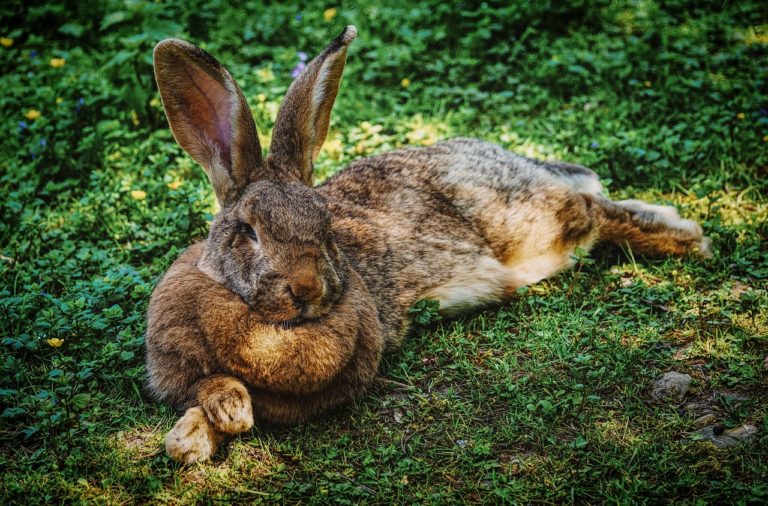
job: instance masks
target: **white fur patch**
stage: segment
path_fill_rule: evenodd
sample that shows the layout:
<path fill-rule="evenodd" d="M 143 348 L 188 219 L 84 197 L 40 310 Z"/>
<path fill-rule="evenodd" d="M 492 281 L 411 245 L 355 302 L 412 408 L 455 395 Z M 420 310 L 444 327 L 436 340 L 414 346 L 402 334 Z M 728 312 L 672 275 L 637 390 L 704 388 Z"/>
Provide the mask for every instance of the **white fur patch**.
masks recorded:
<path fill-rule="evenodd" d="M 575 262 L 572 256 L 573 252 L 561 253 L 550 251 L 534 257 L 520 259 L 508 265 L 507 268 L 514 273 L 515 278 L 519 286 L 532 284 L 554 275 L 565 269 L 570 268 Z"/>
<path fill-rule="evenodd" d="M 312 117 L 314 118 L 316 112 L 325 100 L 327 95 L 326 82 L 329 78 L 333 62 L 337 55 L 332 55 L 327 58 L 319 71 L 314 84 L 312 99 Z"/>
<path fill-rule="evenodd" d="M 534 257 L 521 259 L 505 266 L 492 257 L 481 257 L 477 264 L 457 273 L 446 282 L 429 290 L 422 298 L 438 300 L 440 304 L 440 311 L 445 314 L 458 314 L 478 306 L 500 302 L 512 291 L 520 287 L 534 283 L 554 275 L 574 265 L 573 252 L 561 253 L 551 251 Z"/>
<path fill-rule="evenodd" d="M 576 174 L 568 177 L 567 180 L 569 184 L 575 192 L 597 195 L 602 194 L 603 187 L 599 180 L 594 177 L 581 174 Z"/>
<path fill-rule="evenodd" d="M 440 311 L 449 314 L 457 314 L 483 304 L 498 302 L 502 299 L 506 288 L 509 284 L 511 273 L 509 269 L 505 267 L 495 259 L 491 257 L 481 257 L 477 264 L 457 274 L 446 282 L 429 290 L 422 298 L 439 300 L 440 306 Z"/>

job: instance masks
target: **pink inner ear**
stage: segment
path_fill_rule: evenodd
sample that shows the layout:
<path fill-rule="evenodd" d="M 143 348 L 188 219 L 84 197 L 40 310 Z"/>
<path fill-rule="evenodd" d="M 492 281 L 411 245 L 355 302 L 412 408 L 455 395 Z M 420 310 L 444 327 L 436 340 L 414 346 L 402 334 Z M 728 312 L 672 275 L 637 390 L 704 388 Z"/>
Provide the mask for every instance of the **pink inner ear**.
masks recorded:
<path fill-rule="evenodd" d="M 187 116 L 191 126 L 199 131 L 205 139 L 218 147 L 221 159 L 227 170 L 231 170 L 231 153 L 232 135 L 231 116 L 233 112 L 233 94 L 223 84 L 203 70 L 189 62 L 184 62 L 183 68 L 189 80 L 184 83 L 180 83 L 179 97 L 187 110 L 182 112 Z"/>

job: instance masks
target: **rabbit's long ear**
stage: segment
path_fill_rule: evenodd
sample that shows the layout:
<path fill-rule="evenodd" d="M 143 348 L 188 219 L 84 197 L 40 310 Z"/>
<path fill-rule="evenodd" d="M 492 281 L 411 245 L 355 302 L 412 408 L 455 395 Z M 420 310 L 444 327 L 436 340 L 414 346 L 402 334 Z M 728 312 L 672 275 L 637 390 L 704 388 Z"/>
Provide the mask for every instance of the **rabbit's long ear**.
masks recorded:
<path fill-rule="evenodd" d="M 177 141 L 185 151 L 204 168 L 212 184 L 219 204 L 223 207 L 235 200 L 242 189 L 250 182 L 263 176 L 264 171 L 260 147 L 253 118 L 243 94 L 227 70 L 209 54 L 188 42 L 176 39 L 167 39 L 160 42 L 154 49 L 154 66 L 156 79 L 170 127 Z"/>
<path fill-rule="evenodd" d="M 331 110 L 338 91 L 346 60 L 347 48 L 357 35 L 356 27 L 350 25 L 315 58 L 291 85 L 279 110 L 272 136 L 269 158 L 269 164 L 273 171 L 298 179 L 311 186 L 313 178 L 313 163 L 320 150 L 328 132 Z"/>

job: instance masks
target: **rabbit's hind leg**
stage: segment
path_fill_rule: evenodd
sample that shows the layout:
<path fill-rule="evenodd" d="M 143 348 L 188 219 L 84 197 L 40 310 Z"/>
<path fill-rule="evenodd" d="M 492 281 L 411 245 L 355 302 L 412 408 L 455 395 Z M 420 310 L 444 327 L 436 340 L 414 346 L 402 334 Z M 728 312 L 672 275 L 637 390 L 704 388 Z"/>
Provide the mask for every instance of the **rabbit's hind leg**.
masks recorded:
<path fill-rule="evenodd" d="M 694 253 L 704 257 L 711 257 L 711 240 L 704 236 L 700 225 L 693 221 L 681 218 L 675 208 L 650 204 L 639 200 L 611 201 L 600 197 L 600 239 L 622 245 L 627 245 L 635 252 L 648 256 L 679 255 Z"/>

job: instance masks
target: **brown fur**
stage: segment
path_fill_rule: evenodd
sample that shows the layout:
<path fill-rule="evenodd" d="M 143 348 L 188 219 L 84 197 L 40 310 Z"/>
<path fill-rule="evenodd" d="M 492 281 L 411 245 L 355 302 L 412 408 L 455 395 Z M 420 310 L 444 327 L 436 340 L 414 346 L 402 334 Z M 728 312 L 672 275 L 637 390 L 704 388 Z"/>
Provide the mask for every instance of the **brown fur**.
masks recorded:
<path fill-rule="evenodd" d="M 186 412 L 166 438 L 167 453 L 177 460 L 188 462 L 209 458 L 226 436 L 248 430 L 255 420 L 286 424 L 301 422 L 361 395 L 374 378 L 383 352 L 397 346 L 409 327 L 408 308 L 422 298 L 438 299 L 445 313 L 457 313 L 483 304 L 503 302 L 519 287 L 548 277 L 571 265 L 573 252 L 602 240 L 617 242 L 647 255 L 707 252 L 708 243 L 697 224 L 680 218 L 674 210 L 637 201 L 613 202 L 602 196 L 598 177 L 590 170 L 574 164 L 537 162 L 476 139 L 456 139 L 425 148 L 403 149 L 356 161 L 319 188 L 311 188 L 312 164 L 324 140 L 354 27 L 347 27 L 293 83 L 278 114 L 269 158 L 263 160 L 243 95 L 225 69 L 210 56 L 185 41 L 162 41 L 155 50 L 157 79 L 171 127 L 179 143 L 206 169 L 223 210 L 214 219 L 208 239 L 189 248 L 170 268 L 154 291 L 148 312 L 147 359 L 150 389 L 157 397 Z"/>

